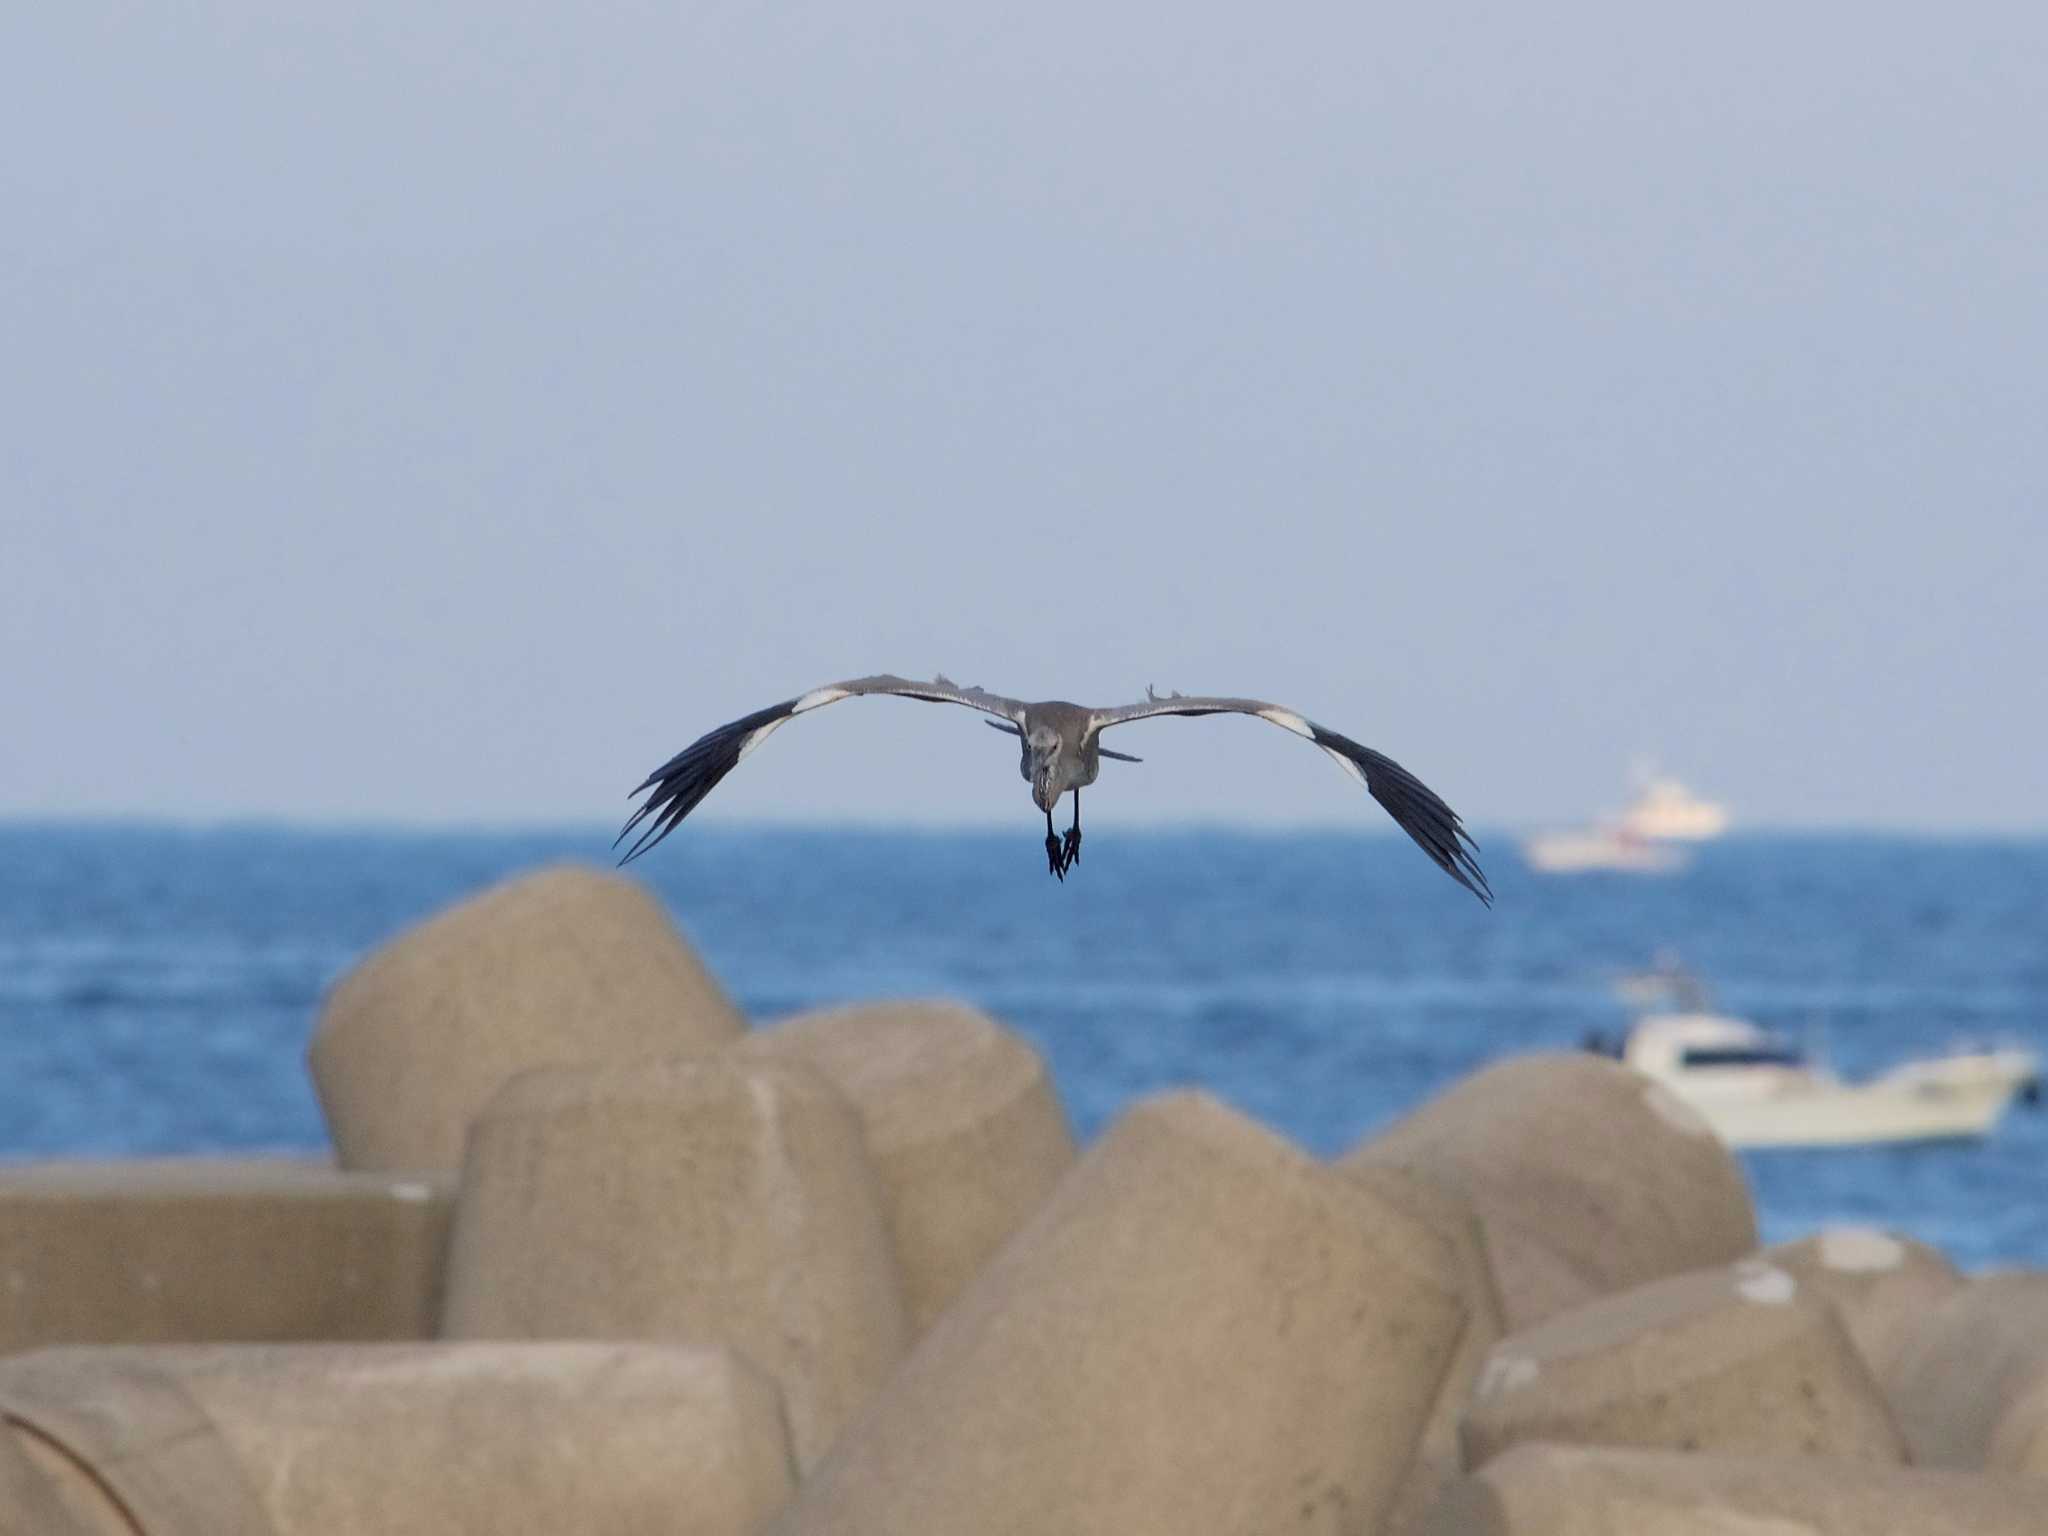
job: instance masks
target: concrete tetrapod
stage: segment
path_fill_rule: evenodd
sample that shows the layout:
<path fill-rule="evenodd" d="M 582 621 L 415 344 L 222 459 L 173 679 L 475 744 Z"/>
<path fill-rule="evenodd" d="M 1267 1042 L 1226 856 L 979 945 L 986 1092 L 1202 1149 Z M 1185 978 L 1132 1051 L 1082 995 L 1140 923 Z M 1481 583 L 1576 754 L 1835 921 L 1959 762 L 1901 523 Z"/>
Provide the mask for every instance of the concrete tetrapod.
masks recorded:
<path fill-rule="evenodd" d="M 26 1442 L 0 1417 L 0 1536 L 134 1536 L 133 1527 L 124 1521 L 113 1523 L 120 1516 L 107 1500 L 97 1497 L 83 1511 L 69 1508 L 60 1493 L 60 1483 L 39 1469 L 37 1459 L 58 1460 L 58 1455 L 31 1438 Z"/>
<path fill-rule="evenodd" d="M 309 1053 L 312 1073 L 341 1166 L 356 1169 L 452 1172 L 459 1166 L 467 1124 L 506 1080 L 524 1069 L 556 1064 L 602 1062 L 713 1048 L 739 1035 L 744 1022 L 653 897 L 635 882 L 582 867 L 561 866 L 511 880 L 474 896 L 403 932 L 342 977 L 327 998 Z"/>
<path fill-rule="evenodd" d="M 524 1073 L 495 1098 L 473 1126 L 450 1246 L 442 1336 L 450 1338 L 647 1338 L 730 1345 L 780 1383 L 800 1466 L 809 1466 L 900 1357 L 907 1342 L 900 1283 L 857 1113 L 823 1075 L 805 1065 L 720 1055 Z"/>
<path fill-rule="evenodd" d="M 1942 1252 L 1914 1239 L 1866 1227 L 1839 1226 L 1764 1250 L 1758 1257 L 1790 1273 L 1801 1284 L 1832 1302 L 1875 1376 L 1881 1383 L 1905 1338 L 1935 1306 L 1964 1283 L 1962 1276 Z"/>
<path fill-rule="evenodd" d="M 2048 1521 L 2038 1490 L 2022 1480 L 1794 1457 L 1749 1456 L 1532 1444 L 1504 1453 L 1452 1488 L 1434 1511 L 1425 1536 L 1937 1536 L 2044 1536 Z"/>
<path fill-rule="evenodd" d="M 1468 1318 L 1456 1352 L 1446 1372 L 1401 1489 L 1383 1521 L 1379 1536 L 1407 1536 L 1416 1530 L 1445 1486 L 1463 1472 L 1460 1430 L 1463 1415 L 1482 1368 L 1501 1333 L 1500 1311 L 1479 1223 L 1461 1198 L 1397 1169 L 1356 1162 L 1336 1165 L 1343 1175 L 1378 1198 L 1413 1216 L 1435 1241 L 1410 1249 L 1408 1260 L 1461 1297 Z"/>
<path fill-rule="evenodd" d="M 1179 1093 L 1143 1102 L 1117 1120 L 927 1334 L 772 1527 L 782 1534 L 972 1532 L 977 1536 L 1203 1536 L 1276 1531 L 1372 1532 L 1396 1495 L 1465 1323 L 1460 1295 L 1408 1257 L 1434 1240 L 1414 1219 L 1204 1095 Z"/>
<path fill-rule="evenodd" d="M 353 1531 L 389 1536 L 497 1536 L 510 1531 L 603 1531 L 621 1536 L 749 1536 L 785 1500 L 794 1478 L 774 1385 L 728 1352 L 648 1345 L 558 1344 L 130 1346 L 44 1350 L 0 1362 L 0 1422 L 16 1448 L 32 1457 L 76 1530 L 109 1536 L 324 1536 Z"/>
<path fill-rule="evenodd" d="M 1463 1424 L 1465 1465 L 1476 1469 L 1510 1446 L 1529 1441 L 1636 1445 L 1733 1453 L 1807 1455 L 1890 1464 L 1905 1461 L 1905 1447 L 1876 1383 L 1829 1303 L 1799 1286 L 1789 1273 L 1755 1259 L 1729 1267 L 1673 1277 L 1600 1299 L 1500 1341 L 1485 1364 Z"/>
<path fill-rule="evenodd" d="M 1986 1457 L 1987 1468 L 2033 1478 L 2048 1479 L 2048 1376 L 2035 1381 L 2001 1416 Z"/>
<path fill-rule="evenodd" d="M 1468 1200 L 1482 1225 L 1507 1329 L 1517 1331 L 1599 1295 L 1683 1271 L 1733 1261 L 1756 1248 L 1754 1213 L 1740 1167 L 1700 1116 L 1668 1090 L 1631 1069 L 1586 1053 L 1547 1053 L 1505 1059 L 1467 1078 L 1346 1154 L 1344 1161 L 1401 1167 Z"/>
<path fill-rule="evenodd" d="M 433 1334 L 452 1197 L 449 1180 L 348 1173 L 312 1161 L 198 1159 L 45 1163 L 0 1170 L 0 1354 L 60 1343 L 419 1339 Z"/>
<path fill-rule="evenodd" d="M 977 1010 L 951 1002 L 904 1001 L 868 1004 L 803 1014 L 748 1036 L 735 1049 L 750 1054 L 809 1062 L 830 1077 L 861 1113 L 867 1145 L 881 1183 L 903 1281 L 912 1335 L 929 1326 L 1008 1237 L 1040 1205 L 1075 1158 L 1071 1132 L 1037 1051 Z"/>
<path fill-rule="evenodd" d="M 2048 1271 L 2015 1270 L 1975 1276 L 1932 1307 L 1900 1338 L 1883 1377 L 1885 1391 L 1917 1461 L 1936 1466 L 1995 1469 L 2048 1476 Z"/>

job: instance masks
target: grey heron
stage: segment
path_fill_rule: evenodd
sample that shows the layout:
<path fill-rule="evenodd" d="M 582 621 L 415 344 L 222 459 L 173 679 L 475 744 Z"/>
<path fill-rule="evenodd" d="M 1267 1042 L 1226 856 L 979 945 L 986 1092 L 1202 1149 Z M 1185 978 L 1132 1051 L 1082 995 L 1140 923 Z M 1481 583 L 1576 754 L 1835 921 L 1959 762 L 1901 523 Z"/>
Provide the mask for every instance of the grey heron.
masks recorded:
<path fill-rule="evenodd" d="M 1102 731 L 1114 726 L 1152 717 L 1240 713 L 1263 719 L 1315 744 L 1363 786 L 1439 867 L 1490 907 L 1493 894 L 1474 856 L 1476 847 L 1456 813 L 1435 793 L 1395 761 L 1284 707 L 1253 699 L 1157 693 L 1148 687 L 1145 701 L 1113 708 L 1091 708 L 1064 701 L 1027 702 L 952 683 L 942 676 L 926 684 L 884 674 L 827 685 L 737 719 L 710 731 L 649 774 L 630 794 L 654 791 L 629 817 L 613 846 L 642 829 L 619 862 L 628 864 L 671 832 L 741 760 L 790 719 L 847 698 L 881 694 L 965 706 L 993 717 L 985 722 L 1020 739 L 1020 770 L 1046 820 L 1049 872 L 1062 880 L 1080 858 L 1079 791 L 1097 780 L 1102 759 L 1140 761 L 1100 745 Z M 1062 836 L 1053 825 L 1053 810 L 1061 795 L 1074 794 L 1073 823 Z"/>

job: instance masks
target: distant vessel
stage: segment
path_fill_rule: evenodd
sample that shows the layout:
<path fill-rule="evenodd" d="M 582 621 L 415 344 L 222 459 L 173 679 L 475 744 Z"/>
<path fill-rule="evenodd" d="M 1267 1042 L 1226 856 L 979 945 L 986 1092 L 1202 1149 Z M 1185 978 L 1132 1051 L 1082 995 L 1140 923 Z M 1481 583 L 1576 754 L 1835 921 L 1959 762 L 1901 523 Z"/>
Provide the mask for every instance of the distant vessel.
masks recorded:
<path fill-rule="evenodd" d="M 1689 849 L 1651 840 L 1620 825 L 1605 825 L 1582 830 L 1539 834 L 1526 839 L 1520 847 L 1529 867 L 1543 873 L 1574 873 L 1595 870 L 1608 870 L 1651 874 L 1674 873 L 1690 861 Z"/>
<path fill-rule="evenodd" d="M 2040 1065 L 2032 1052 L 2015 1047 L 1969 1048 L 1903 1063 L 1869 1080 L 1846 1081 L 1783 1036 L 1737 1018 L 1702 1012 L 1647 1015 L 1637 1020 L 1622 1043 L 1590 1042 L 1672 1090 L 1731 1147 L 1835 1147 L 1982 1136 L 1992 1129 L 2015 1098 L 2037 1093 Z"/>
<path fill-rule="evenodd" d="M 1679 781 L 1669 778 L 1649 778 L 1637 798 L 1622 813 L 1619 824 L 1623 830 L 1649 840 L 1695 842 L 1716 838 L 1726 833 L 1730 820 L 1725 806 L 1696 797 Z"/>
<path fill-rule="evenodd" d="M 1665 1086 L 1701 1115 L 1723 1141 L 1734 1147 L 1852 1146 L 1981 1136 L 1992 1129 L 2015 1098 L 2036 1103 L 2039 1093 L 2039 1058 L 2017 1046 L 1964 1046 L 1941 1055 L 1908 1061 L 1868 1080 L 1848 1081 L 1782 1034 L 1715 1011 L 1707 988 L 1668 951 L 1659 951 L 1650 970 L 1624 975 L 1614 984 L 1617 995 L 1641 1010 L 1625 1036 L 1589 1035 L 1586 1047 L 1617 1058 Z"/>
<path fill-rule="evenodd" d="M 1520 851 L 1531 868 L 1542 873 L 1572 873 L 1599 870 L 1668 875 L 1686 867 L 1691 857 L 1685 845 L 1706 841 L 1725 834 L 1730 820 L 1726 807 L 1697 797 L 1679 781 L 1640 770 L 1641 791 L 1620 814 L 1588 828 L 1537 834 L 1523 841 Z"/>

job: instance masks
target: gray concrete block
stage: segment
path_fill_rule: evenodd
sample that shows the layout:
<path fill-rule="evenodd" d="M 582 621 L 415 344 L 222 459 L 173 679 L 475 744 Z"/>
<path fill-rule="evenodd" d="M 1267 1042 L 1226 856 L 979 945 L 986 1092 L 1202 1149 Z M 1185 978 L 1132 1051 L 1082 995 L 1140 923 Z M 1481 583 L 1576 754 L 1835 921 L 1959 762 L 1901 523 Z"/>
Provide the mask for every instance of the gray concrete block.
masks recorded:
<path fill-rule="evenodd" d="M 1433 1513 L 1426 1536 L 2045 1536 L 2048 1512 L 2037 1490 L 2018 1480 L 1826 1460 L 1532 1444 L 1510 1450 L 1452 1488 Z"/>
<path fill-rule="evenodd" d="M 773 1383 L 727 1352 L 644 1345 L 556 1344 L 139 1346 L 46 1350 L 0 1362 L 0 1436 L 40 1457 L 39 1470 L 80 1533 L 128 1536 L 501 1536 L 510 1532 L 603 1531 L 618 1536 L 750 1536 L 786 1498 L 794 1480 L 785 1427 Z"/>
<path fill-rule="evenodd" d="M 0 1169 L 0 1355 L 61 1343 L 421 1339 L 434 1333 L 453 1187 L 448 1179 L 343 1172 L 308 1159 L 193 1159 L 41 1163 Z"/>
<path fill-rule="evenodd" d="M 1883 1378 L 1886 1394 L 1918 1461 L 1929 1465 L 2048 1473 L 2048 1443 L 2041 1438 L 2048 1397 L 2048 1271 L 2011 1270 L 1974 1277 L 1933 1306 L 1899 1340 Z"/>
<path fill-rule="evenodd" d="M 1730 1267 L 1672 1277 L 1600 1299 L 1501 1340 L 1488 1359 L 1463 1422 L 1465 1465 L 1475 1469 L 1513 1445 L 1537 1441 L 1579 1444 L 1621 1444 L 1759 1455 L 1807 1455 L 1886 1464 L 1905 1461 L 1905 1444 L 1888 1414 L 1881 1392 L 1830 1304 L 1779 1268 L 1752 1259 Z"/>
<path fill-rule="evenodd" d="M 951 1002 L 892 1001 L 819 1011 L 795 1017 L 744 1038 L 734 1050 L 806 1062 L 828 1075 L 861 1114 L 867 1145 L 880 1180 L 904 1285 L 910 1329 L 919 1334 L 943 1311 L 1009 1236 L 1037 1209 L 1075 1158 L 1072 1135 L 1038 1052 L 975 1009 Z"/>
<path fill-rule="evenodd" d="M 743 1020 L 652 896 L 635 882 L 591 869 L 562 865 L 505 882 L 417 924 L 375 951 L 339 981 L 327 997 L 309 1053 L 310 1066 L 341 1166 L 353 1169 L 452 1172 L 459 1166 L 468 1123 L 498 1089 L 520 1071 L 547 1065 L 602 1062 L 713 1048 L 739 1035 Z"/>
<path fill-rule="evenodd" d="M 94 1493 L 90 1499 L 67 1500 L 62 1491 L 70 1481 L 80 1495 L 91 1490 L 64 1476 L 61 1467 L 47 1474 L 39 1463 L 62 1461 L 62 1454 L 29 1435 L 17 1434 L 0 1420 L 0 1536 L 136 1536 L 133 1528 L 106 1499 Z"/>
<path fill-rule="evenodd" d="M 1759 1257 L 1790 1273 L 1805 1287 L 1832 1301 L 1856 1344 L 1881 1381 L 1904 1338 L 1931 1309 L 1965 1282 L 1954 1266 L 1941 1252 L 1912 1238 L 1867 1227 L 1840 1226 L 1765 1250 Z"/>
<path fill-rule="evenodd" d="M 444 1338 L 646 1338 L 731 1346 L 767 1372 L 781 1386 L 800 1466 L 809 1466 L 899 1359 L 907 1343 L 900 1282 L 858 1115 L 827 1079 L 810 1066 L 721 1055 L 529 1072 L 506 1087 L 476 1120 L 463 1173 L 447 1270 Z"/>
<path fill-rule="evenodd" d="M 1733 1261 L 1756 1247 L 1754 1215 L 1741 1167 L 1701 1118 L 1667 1089 L 1624 1066 L 1581 1052 L 1508 1058 L 1472 1075 L 1346 1154 L 1345 1162 L 1398 1167 L 1441 1185 L 1468 1202 L 1482 1223 L 1507 1328 L 1517 1331 L 1593 1298 L 1675 1273 Z"/>
<path fill-rule="evenodd" d="M 784 1534 L 970 1532 L 978 1536 L 1210 1536 L 1289 1530 L 1332 1535 L 1374 1530 L 1396 1497 L 1466 1322 L 1461 1297 L 1410 1257 L 1435 1241 L 1416 1220 L 1209 1098 L 1182 1093 L 1140 1103 L 1107 1131 L 941 1318 L 805 1484 L 775 1530 Z"/>
<path fill-rule="evenodd" d="M 1466 1203 L 1458 1196 L 1397 1169 L 1355 1162 L 1338 1165 L 1338 1171 L 1381 1200 L 1411 1216 L 1433 1241 L 1409 1248 L 1409 1261 L 1460 1297 L 1468 1317 L 1457 1349 L 1441 1383 L 1414 1456 L 1381 1527 L 1380 1536 L 1408 1536 L 1417 1529 L 1445 1486 L 1462 1474 L 1460 1423 L 1485 1361 L 1501 1335 L 1500 1307 L 1487 1258 L 1482 1228 Z"/>

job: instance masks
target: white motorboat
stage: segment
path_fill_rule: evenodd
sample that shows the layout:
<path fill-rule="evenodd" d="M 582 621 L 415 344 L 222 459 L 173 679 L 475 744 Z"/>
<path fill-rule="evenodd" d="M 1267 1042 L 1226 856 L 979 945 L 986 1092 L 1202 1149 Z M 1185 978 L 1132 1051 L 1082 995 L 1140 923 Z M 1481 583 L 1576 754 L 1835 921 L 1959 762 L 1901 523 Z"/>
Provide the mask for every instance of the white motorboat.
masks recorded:
<path fill-rule="evenodd" d="M 1523 841 L 1520 851 L 1531 868 L 1542 873 L 1576 873 L 1599 870 L 1644 874 L 1672 874 L 1684 868 L 1691 860 L 1686 844 L 1706 841 L 1724 834 L 1730 819 L 1725 807 L 1695 796 L 1677 780 L 1637 770 L 1642 787 L 1635 799 L 1618 815 L 1586 828 L 1537 834 Z"/>
<path fill-rule="evenodd" d="M 1621 814 L 1620 827 L 1627 832 L 1654 841 L 1700 842 L 1719 837 L 1727 831 L 1730 818 L 1725 807 L 1697 797 L 1675 778 L 1647 776 L 1640 794 Z"/>
<path fill-rule="evenodd" d="M 1644 874 L 1675 873 L 1689 863 L 1689 850 L 1655 841 L 1612 824 L 1576 831 L 1537 834 L 1523 841 L 1520 848 L 1527 863 L 1539 873 L 1576 873 L 1599 870 Z"/>
<path fill-rule="evenodd" d="M 1845 1080 L 1783 1036 L 1737 1018 L 1703 1011 L 1647 1015 L 1637 1020 L 1621 1043 L 1593 1042 L 1665 1086 L 1696 1111 L 1732 1147 L 1844 1146 L 1982 1136 L 1991 1130 L 2016 1097 L 2038 1094 L 2039 1061 L 2033 1052 L 2015 1047 L 1968 1048 L 1902 1064 L 1865 1081 Z"/>

